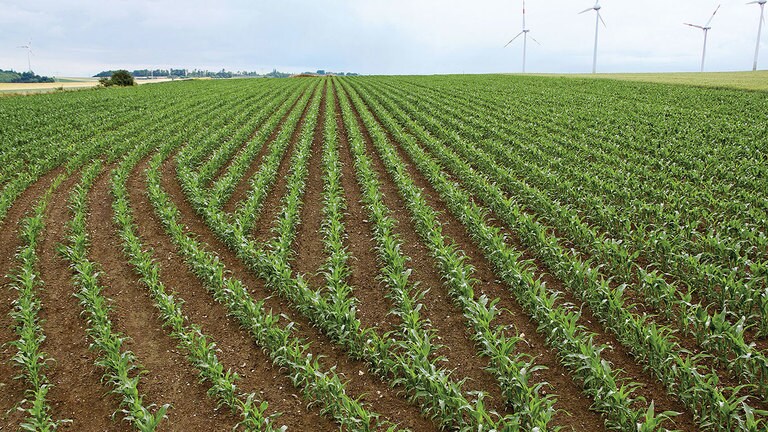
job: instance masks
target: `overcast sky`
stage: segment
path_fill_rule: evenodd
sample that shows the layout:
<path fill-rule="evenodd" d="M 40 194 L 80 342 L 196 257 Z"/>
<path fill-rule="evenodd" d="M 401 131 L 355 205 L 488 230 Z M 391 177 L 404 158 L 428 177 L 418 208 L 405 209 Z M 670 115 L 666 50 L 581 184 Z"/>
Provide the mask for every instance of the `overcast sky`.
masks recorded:
<path fill-rule="evenodd" d="M 39 74 L 65 76 L 89 76 L 106 69 L 185 68 L 269 71 L 273 68 L 293 72 L 321 69 L 376 74 L 411 74 L 513 72 L 521 70 L 522 44 L 517 41 L 504 50 L 503 45 L 521 30 L 521 0 L 271 0 L 129 0 L 0 0 L 0 69 L 27 70 L 26 51 L 16 47 L 33 41 L 32 68 Z M 746 0 L 602 0 L 602 12 L 608 27 L 601 27 L 598 72 L 698 71 L 704 32 L 682 25 L 683 21 L 704 24 L 720 2 L 722 7 L 712 22 L 707 59 L 707 71 L 751 70 L 759 16 L 758 5 L 745 5 Z M 529 44 L 528 72 L 590 72 L 594 31 L 594 13 L 576 14 L 593 5 L 592 0 L 530 0 L 526 1 L 529 33 L 542 44 Z M 762 69 L 768 69 L 768 27 L 763 33 Z"/>

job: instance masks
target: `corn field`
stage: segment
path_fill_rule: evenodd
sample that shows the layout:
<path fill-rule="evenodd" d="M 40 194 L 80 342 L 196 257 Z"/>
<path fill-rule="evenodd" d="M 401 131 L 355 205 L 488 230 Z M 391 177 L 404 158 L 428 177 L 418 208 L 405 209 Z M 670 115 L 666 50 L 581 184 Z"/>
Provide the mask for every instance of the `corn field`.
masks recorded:
<path fill-rule="evenodd" d="M 187 81 L 123 89 L 103 89 L 0 99 L 0 274 L 4 275 L 0 312 L 0 431 L 225 431 L 604 431 L 767 431 L 768 423 L 768 100 L 765 93 L 619 81 L 487 75 L 477 76 L 300 78 Z"/>

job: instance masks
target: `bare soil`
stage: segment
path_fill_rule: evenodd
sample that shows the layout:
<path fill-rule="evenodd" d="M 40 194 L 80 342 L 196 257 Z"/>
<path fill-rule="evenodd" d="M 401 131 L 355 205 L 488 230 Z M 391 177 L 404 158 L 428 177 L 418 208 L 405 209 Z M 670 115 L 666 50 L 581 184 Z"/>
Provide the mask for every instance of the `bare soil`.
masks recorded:
<path fill-rule="evenodd" d="M 371 404 L 371 409 L 387 418 L 413 430 L 424 431 L 435 430 L 435 425 L 430 421 L 422 417 L 418 409 L 399 396 L 397 391 L 392 389 L 374 376 L 365 363 L 352 359 L 341 349 L 320 332 L 302 316 L 298 314 L 290 303 L 269 290 L 262 281 L 255 277 L 226 245 L 220 242 L 200 218 L 195 214 L 194 210 L 184 198 L 184 194 L 172 168 L 172 162 L 168 161 L 163 168 L 163 186 L 174 199 L 174 203 L 179 207 L 184 223 L 195 236 L 215 251 L 232 275 L 245 283 L 255 300 L 264 300 L 265 307 L 276 314 L 282 314 L 295 324 L 295 335 L 312 342 L 311 352 L 316 356 L 322 356 L 321 363 L 327 367 L 336 365 L 336 371 L 345 382 L 349 393 L 355 397 L 360 397 L 363 402 Z M 271 222 L 262 217 L 258 223 L 261 227 Z"/>
<path fill-rule="evenodd" d="M 67 201 L 72 188 L 81 178 L 75 173 L 63 183 L 50 202 L 45 217 L 46 226 L 41 236 L 38 251 L 40 275 L 45 284 L 40 296 L 43 306 L 41 314 L 46 339 L 42 349 L 55 361 L 48 375 L 53 387 L 48 394 L 54 418 L 72 420 L 68 424 L 73 430 L 104 431 L 125 430 L 126 426 L 119 415 L 112 419 L 112 414 L 119 410 L 119 399 L 111 393 L 107 384 L 102 382 L 103 370 L 95 365 L 96 353 L 88 349 L 91 342 L 86 333 L 86 324 L 81 313 L 83 309 L 74 295 L 76 289 L 72 281 L 72 273 L 66 260 L 57 253 L 57 245 L 66 243 L 66 236 L 69 230 L 67 224 L 71 217 Z"/>

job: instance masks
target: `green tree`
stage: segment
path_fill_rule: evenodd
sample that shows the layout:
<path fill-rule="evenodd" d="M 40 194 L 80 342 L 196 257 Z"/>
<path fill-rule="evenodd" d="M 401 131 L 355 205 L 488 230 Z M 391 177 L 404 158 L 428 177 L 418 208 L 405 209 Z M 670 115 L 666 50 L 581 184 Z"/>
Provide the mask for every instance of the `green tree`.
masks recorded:
<path fill-rule="evenodd" d="M 118 70 L 113 72 L 110 78 L 102 77 L 99 81 L 101 85 L 105 87 L 114 86 L 131 86 L 135 85 L 135 81 L 132 74 L 126 70 Z"/>

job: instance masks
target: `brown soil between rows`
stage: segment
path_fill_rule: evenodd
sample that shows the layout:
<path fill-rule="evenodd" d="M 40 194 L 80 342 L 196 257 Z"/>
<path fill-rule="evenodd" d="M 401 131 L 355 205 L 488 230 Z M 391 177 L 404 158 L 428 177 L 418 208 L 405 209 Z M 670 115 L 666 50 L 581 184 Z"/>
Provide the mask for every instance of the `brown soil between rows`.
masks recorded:
<path fill-rule="evenodd" d="M 346 382 L 346 388 L 349 394 L 370 405 L 371 409 L 389 419 L 415 431 L 423 431 L 436 430 L 435 424 L 423 417 L 418 409 L 398 396 L 397 391 L 390 388 L 372 374 L 365 363 L 351 359 L 343 350 L 321 333 L 302 316 L 297 313 L 289 301 L 275 295 L 247 268 L 227 246 L 220 241 L 197 215 L 186 199 L 173 169 L 173 163 L 170 159 L 164 163 L 162 170 L 162 180 L 164 189 L 170 194 L 181 213 L 181 217 L 190 233 L 209 246 L 210 250 L 215 251 L 232 276 L 242 281 L 256 300 L 264 300 L 264 307 L 278 314 L 283 314 L 291 321 L 295 323 L 295 335 L 312 343 L 311 352 L 322 357 L 321 363 L 326 367 L 335 365 L 337 374 Z"/>
<path fill-rule="evenodd" d="M 110 300 L 113 307 L 110 317 L 116 330 L 129 337 L 123 348 L 133 351 L 148 373 L 142 375 L 139 391 L 145 394 L 145 404 L 151 402 L 160 406 L 167 403 L 172 407 L 167 411 L 168 417 L 161 425 L 161 429 L 174 431 L 232 429 L 238 420 L 226 410 L 218 411 L 215 402 L 205 394 L 209 386 L 200 382 L 195 370 L 163 327 L 163 322 L 148 290 L 136 274 L 122 251 L 122 243 L 113 220 L 112 201 L 110 191 L 110 176 L 103 172 L 96 180 L 89 195 L 89 216 L 87 220 L 87 229 L 91 240 L 89 255 L 102 271 L 100 281 L 104 288 L 103 295 Z"/>
<path fill-rule="evenodd" d="M 80 175 L 74 174 L 67 179 L 53 196 L 47 211 L 45 221 L 46 225 L 40 239 L 38 251 L 40 275 L 45 284 L 40 294 L 43 307 L 41 315 L 46 339 L 42 347 L 56 362 L 47 374 L 53 387 L 47 395 L 54 418 L 73 420 L 68 426 L 77 431 L 110 431 L 125 430 L 130 428 L 119 413 L 113 421 L 112 414 L 119 410 L 119 398 L 110 393 L 111 388 L 102 381 L 103 370 L 95 365 L 97 354 L 89 349 L 91 340 L 87 337 L 85 321 L 81 314 L 83 309 L 74 295 L 76 291 L 68 261 L 58 254 L 56 249 L 59 244 L 66 244 L 67 224 L 71 217 L 67 202 L 72 186 L 80 180 Z"/>
<path fill-rule="evenodd" d="M 606 331 L 592 313 L 589 307 L 575 297 L 560 280 L 552 276 L 547 268 L 540 260 L 536 259 L 532 252 L 522 245 L 515 233 L 502 226 L 497 220 L 490 218 L 489 223 L 502 229 L 507 237 L 510 246 L 523 253 L 522 260 L 530 260 L 534 265 L 532 269 L 535 276 L 540 278 L 550 289 L 564 293 L 561 300 L 561 304 L 566 303 L 571 305 L 582 312 L 579 323 L 583 325 L 591 332 L 595 333 L 595 343 L 608 345 L 610 349 L 602 352 L 602 356 L 613 364 L 614 370 L 623 370 L 623 375 L 643 385 L 635 393 L 644 397 L 649 401 L 655 401 L 656 411 L 670 410 L 682 413 L 675 419 L 674 426 L 681 430 L 696 430 L 695 423 L 691 414 L 679 400 L 667 392 L 664 386 L 638 364 L 627 348 L 620 344 L 613 333 Z M 388 135 L 399 156 L 407 165 L 412 176 L 423 189 L 430 191 L 429 198 L 431 205 L 444 205 L 436 192 L 416 168 L 408 155 L 396 141 Z M 448 217 L 449 225 L 460 226 L 460 222 L 454 218 Z M 462 229 L 468 240 L 472 241 L 466 232 Z"/>
<path fill-rule="evenodd" d="M 287 120 L 291 114 L 297 107 L 305 92 L 313 90 L 307 89 L 294 101 L 291 107 L 288 111 L 280 120 L 276 128 L 272 131 L 255 158 L 251 162 L 249 168 L 240 180 L 228 200 L 223 207 L 223 211 L 230 213 L 234 212 L 240 202 L 246 198 L 251 186 L 251 179 L 261 168 L 263 159 L 267 154 L 273 143 L 277 138 L 280 132 L 285 126 Z M 301 111 L 305 113 L 309 106 L 309 99 Z M 294 140 L 295 136 L 290 139 Z"/>
<path fill-rule="evenodd" d="M 294 258 L 291 263 L 295 271 L 305 276 L 309 285 L 315 288 L 324 286 L 324 279 L 320 271 L 326 256 L 322 238 L 321 228 L 323 219 L 323 164 L 322 160 L 324 135 L 323 134 L 325 116 L 327 115 L 325 101 L 328 96 L 327 81 L 323 86 L 318 117 L 311 146 L 311 154 L 308 164 L 308 169 L 302 207 L 300 213 L 300 220 L 293 245 Z"/>
<path fill-rule="evenodd" d="M 177 248 L 166 234 L 146 194 L 147 186 L 144 172 L 147 166 L 146 160 L 135 168 L 128 181 L 130 204 L 134 215 L 144 215 L 135 219 L 138 231 L 145 248 L 151 248 L 161 269 L 161 279 L 165 284 L 167 290 L 175 292 L 179 299 L 183 300 L 183 309 L 190 322 L 200 326 L 203 332 L 216 343 L 217 355 L 221 363 L 242 377 L 237 384 L 242 392 L 255 393 L 258 399 L 267 401 L 270 405 L 267 414 L 282 413 L 275 423 L 288 426 L 290 430 L 308 430 L 314 426 L 327 431 L 335 427 L 332 422 L 322 417 L 316 409 L 309 410 L 289 379 L 276 367 L 272 365 L 270 358 L 255 344 L 248 333 L 240 327 L 237 320 L 228 316 L 226 307 L 216 302 L 203 284 L 187 267 Z M 164 179 L 174 174 L 172 169 L 166 169 Z M 167 168 L 173 165 L 169 162 Z"/>
<path fill-rule="evenodd" d="M 339 142 L 339 159 L 342 166 L 342 181 L 343 191 L 347 204 L 347 210 L 344 221 L 347 238 L 346 244 L 350 254 L 349 264 L 351 273 L 348 282 L 354 290 L 353 294 L 360 302 L 358 309 L 358 316 L 364 327 L 377 329 L 381 335 L 394 330 L 401 320 L 389 312 L 395 305 L 386 295 L 386 285 L 378 279 L 380 263 L 376 250 L 376 243 L 374 239 L 374 224 L 368 219 L 369 214 L 363 204 L 363 194 L 361 186 L 356 180 L 353 157 L 351 153 L 347 131 L 344 125 L 341 109 L 338 99 L 338 93 L 334 84 L 335 104 L 334 114 L 336 118 Z"/>
<path fill-rule="evenodd" d="M 8 430 L 18 427 L 23 414 L 13 408 L 25 398 L 26 383 L 22 380 L 12 379 L 19 374 L 19 369 L 15 368 L 11 360 L 17 350 L 6 343 L 17 339 L 14 329 L 14 321 L 9 315 L 13 309 L 13 302 L 18 296 L 18 292 L 10 287 L 12 280 L 6 277 L 20 265 L 15 258 L 16 254 L 22 245 L 22 241 L 19 235 L 21 231 L 20 222 L 31 212 L 38 201 L 50 186 L 58 175 L 64 171 L 62 166 L 47 173 L 27 188 L 16 200 L 8 211 L 4 220 L 0 225 L 0 287 L 0 344 L 0 430 Z"/>
<path fill-rule="evenodd" d="M 261 243 L 267 243 L 274 233 L 273 230 L 278 215 L 282 208 L 282 199 L 287 186 L 287 178 L 289 177 L 292 164 L 300 136 L 306 122 L 306 117 L 315 97 L 322 99 L 323 88 L 318 95 L 317 89 L 303 108 L 301 116 L 290 138 L 290 142 L 281 158 L 277 171 L 275 182 L 271 189 L 271 192 L 266 195 L 259 215 L 252 229 L 251 234 L 252 238 Z"/>
<path fill-rule="evenodd" d="M 442 211 L 440 220 L 443 225 L 443 233 L 452 239 L 468 258 L 468 262 L 475 270 L 474 276 L 479 282 L 475 287 L 476 296 L 486 295 L 490 299 L 499 299 L 499 308 L 504 311 L 497 319 L 497 325 L 512 326 L 525 341 L 518 343 L 518 349 L 536 357 L 536 364 L 546 366 L 546 370 L 538 372 L 536 376 L 540 381 L 549 383 L 552 388 L 546 392 L 556 394 L 558 399 L 556 406 L 559 411 L 554 420 L 555 424 L 578 430 L 605 430 L 603 420 L 598 413 L 590 410 L 592 400 L 582 393 L 580 385 L 573 381 L 571 373 L 559 363 L 556 350 L 547 348 L 545 337 L 537 332 L 537 324 L 513 298 L 508 288 L 497 279 L 492 266 L 485 258 L 481 251 L 475 244 L 460 222 L 447 211 Z M 415 184 L 421 189 L 426 200 L 431 207 L 438 210 L 445 209 L 445 205 L 437 198 L 437 194 L 423 176 L 412 166 L 411 162 L 390 137 L 390 141 L 407 167 Z M 358 113 L 353 107 L 362 131 L 365 131 Z M 381 163 L 378 153 L 374 152 L 377 160 Z M 366 140 L 370 142 L 370 136 L 366 136 Z"/>

